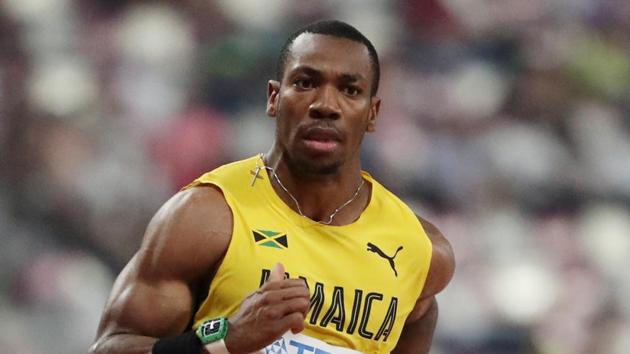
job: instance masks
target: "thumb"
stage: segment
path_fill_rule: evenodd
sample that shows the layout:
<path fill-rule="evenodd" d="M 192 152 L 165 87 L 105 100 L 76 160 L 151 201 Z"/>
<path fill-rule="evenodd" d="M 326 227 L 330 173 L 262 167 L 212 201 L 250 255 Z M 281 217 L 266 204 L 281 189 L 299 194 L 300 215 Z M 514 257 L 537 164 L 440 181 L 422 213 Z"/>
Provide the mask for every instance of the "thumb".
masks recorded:
<path fill-rule="evenodd" d="M 272 270 L 269 279 L 271 281 L 279 281 L 284 280 L 285 272 L 284 267 L 282 263 L 276 263 L 276 264 Z"/>

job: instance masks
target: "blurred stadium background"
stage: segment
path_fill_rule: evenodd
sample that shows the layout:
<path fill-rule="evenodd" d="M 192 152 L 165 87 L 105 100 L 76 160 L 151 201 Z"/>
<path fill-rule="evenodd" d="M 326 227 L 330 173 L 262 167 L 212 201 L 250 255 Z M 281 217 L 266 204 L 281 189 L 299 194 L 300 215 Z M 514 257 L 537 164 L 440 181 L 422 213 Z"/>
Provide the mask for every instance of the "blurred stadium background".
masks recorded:
<path fill-rule="evenodd" d="M 197 175 L 224 162 L 267 151 L 273 135 L 273 122 L 264 115 L 266 80 L 272 76 L 279 48 L 288 34 L 301 25 L 324 17 L 348 20 L 374 41 L 382 59 L 382 110 L 376 133 L 366 138 L 364 167 L 441 228 L 454 244 L 458 265 L 454 281 L 440 297 L 441 315 L 432 354 L 630 354 L 630 87 L 630 2 L 625 0 L 432 0 L 398 1 L 358 0 L 333 1 L 227 0 L 138 1 L 122 0 L 2 0 L 0 10 L 0 353 L 84 353 L 94 337 L 99 316 L 114 278 L 138 246 L 149 218 L 168 197 Z"/>

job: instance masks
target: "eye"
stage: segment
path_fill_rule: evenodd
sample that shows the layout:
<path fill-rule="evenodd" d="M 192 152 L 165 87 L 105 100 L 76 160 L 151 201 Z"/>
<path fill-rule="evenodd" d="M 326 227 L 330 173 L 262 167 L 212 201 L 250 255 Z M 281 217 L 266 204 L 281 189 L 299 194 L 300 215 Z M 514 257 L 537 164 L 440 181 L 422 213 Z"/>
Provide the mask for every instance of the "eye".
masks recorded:
<path fill-rule="evenodd" d="M 361 93 L 361 91 L 359 87 L 353 86 L 349 85 L 351 86 L 345 86 L 342 91 L 347 95 L 350 96 L 356 96 Z"/>
<path fill-rule="evenodd" d="M 293 84 L 294 84 L 294 86 L 300 89 L 304 89 L 305 90 L 313 88 L 314 84 L 314 82 L 310 79 L 303 78 L 301 79 L 296 79 Z"/>

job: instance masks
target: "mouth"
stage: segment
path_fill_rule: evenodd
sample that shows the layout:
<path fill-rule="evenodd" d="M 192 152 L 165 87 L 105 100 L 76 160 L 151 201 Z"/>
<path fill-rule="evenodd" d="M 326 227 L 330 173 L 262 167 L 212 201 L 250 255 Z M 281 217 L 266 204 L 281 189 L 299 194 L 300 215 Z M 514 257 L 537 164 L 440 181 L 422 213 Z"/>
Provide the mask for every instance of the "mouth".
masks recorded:
<path fill-rule="evenodd" d="M 341 141 L 341 135 L 335 128 L 321 127 L 314 127 L 306 130 L 302 137 L 302 139 L 307 149 L 317 153 L 331 153 L 338 147 Z"/>

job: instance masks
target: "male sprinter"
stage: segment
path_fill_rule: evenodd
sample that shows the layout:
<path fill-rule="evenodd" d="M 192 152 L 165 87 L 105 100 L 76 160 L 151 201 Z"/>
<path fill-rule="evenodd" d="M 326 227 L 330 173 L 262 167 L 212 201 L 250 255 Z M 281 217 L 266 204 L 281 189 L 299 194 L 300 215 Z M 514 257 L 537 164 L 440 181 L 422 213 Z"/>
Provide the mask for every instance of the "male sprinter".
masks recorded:
<path fill-rule="evenodd" d="M 200 177 L 168 201 L 150 222 L 140 249 L 118 277 L 105 309 L 91 354 L 298 353 L 428 353 L 437 318 L 436 294 L 446 286 L 454 272 L 454 258 L 449 244 L 434 225 L 414 215 L 411 209 L 360 168 L 360 146 L 365 132 L 374 131 L 381 100 L 376 96 L 379 79 L 378 55 L 369 40 L 349 24 L 327 20 L 300 29 L 288 39 L 279 57 L 277 80 L 268 81 L 266 114 L 276 120 L 276 138 L 269 152 L 220 167 Z"/>

